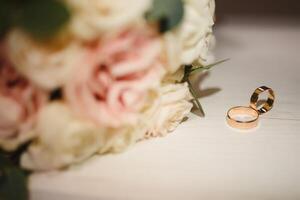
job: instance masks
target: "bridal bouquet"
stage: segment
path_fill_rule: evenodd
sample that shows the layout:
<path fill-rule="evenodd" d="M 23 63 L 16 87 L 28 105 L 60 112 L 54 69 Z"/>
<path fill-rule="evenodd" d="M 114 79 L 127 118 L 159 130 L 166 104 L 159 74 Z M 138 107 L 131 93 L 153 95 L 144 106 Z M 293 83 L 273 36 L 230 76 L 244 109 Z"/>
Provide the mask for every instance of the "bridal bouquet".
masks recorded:
<path fill-rule="evenodd" d="M 194 101 L 193 92 L 188 78 L 191 73 L 201 68 L 205 68 L 213 59 L 210 50 L 214 42 L 212 27 L 214 23 L 214 0 L 42 0 L 3 0 L 0 4 L 0 29 L 1 33 L 0 48 L 0 147 L 6 155 L 18 153 L 20 158 L 18 162 L 23 169 L 38 171 L 62 168 L 82 161 L 93 155 L 122 151 L 128 146 L 146 138 L 163 136 L 175 129 L 192 109 L 193 101 L 199 106 L 198 101 Z"/>

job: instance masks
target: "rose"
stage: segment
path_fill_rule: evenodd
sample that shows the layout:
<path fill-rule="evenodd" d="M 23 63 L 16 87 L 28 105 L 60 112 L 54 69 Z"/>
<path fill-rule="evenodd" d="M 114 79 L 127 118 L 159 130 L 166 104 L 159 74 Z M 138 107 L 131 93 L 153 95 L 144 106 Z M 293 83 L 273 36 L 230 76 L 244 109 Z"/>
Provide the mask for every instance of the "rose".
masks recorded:
<path fill-rule="evenodd" d="M 74 163 L 82 161 L 89 157 L 97 151 L 103 143 L 105 129 L 99 129 L 94 124 L 87 121 L 80 120 L 75 117 L 70 109 L 64 104 L 59 102 L 49 104 L 42 109 L 38 117 L 36 130 L 38 137 L 29 147 L 27 151 L 21 156 L 21 163 L 22 167 L 32 170 L 49 170 L 64 167 Z"/>
<path fill-rule="evenodd" d="M 112 153 L 118 153 L 123 151 L 132 145 L 136 143 L 139 139 L 143 137 L 146 132 L 146 128 L 145 124 L 141 123 L 138 123 L 132 126 L 128 125 L 117 128 L 108 128 L 106 134 L 105 132 L 104 141 L 105 141 L 101 147 L 99 149 L 97 153 L 99 154 Z"/>
<path fill-rule="evenodd" d="M 65 84 L 66 80 L 68 79 L 73 68 L 78 61 L 84 56 L 85 52 L 84 48 L 80 44 L 74 40 L 69 40 L 63 39 L 62 43 L 58 38 L 55 42 L 47 41 L 39 42 L 34 40 L 28 36 L 24 33 L 18 30 L 14 30 L 9 33 L 7 41 L 8 51 L 8 55 L 18 71 L 32 81 L 36 85 L 43 89 L 50 90 L 60 87 Z"/>
<path fill-rule="evenodd" d="M 32 130 L 34 125 L 36 115 L 45 102 L 46 98 L 45 94 L 37 89 L 27 80 L 18 74 L 13 68 L 5 56 L 2 50 L 0 50 L 0 147 L 4 149 L 9 151 L 14 150 L 21 144 L 31 139 L 34 135 Z"/>
<path fill-rule="evenodd" d="M 145 134 L 149 128 L 153 126 L 153 117 L 160 105 L 159 88 L 153 92 L 149 96 L 149 101 L 145 104 L 143 112 L 140 114 L 141 116 L 137 123 L 133 125 L 128 125 L 122 126 L 118 128 L 109 128 L 105 139 L 105 143 L 98 152 L 101 154 L 109 152 L 120 152 L 127 148 L 133 144 L 145 138 Z"/>
<path fill-rule="evenodd" d="M 169 72 L 172 73 L 176 71 L 182 64 L 191 64 L 193 61 L 198 60 L 202 63 L 210 62 L 211 54 L 210 56 L 209 52 L 214 43 L 214 38 L 212 32 L 212 27 L 214 24 L 214 8 L 215 10 L 214 0 L 185 0 L 184 10 L 185 14 L 182 22 L 180 26 L 176 29 L 172 31 L 167 33 L 163 36 L 164 38 L 165 50 L 169 65 Z"/>
<path fill-rule="evenodd" d="M 184 84 L 170 84 L 166 85 L 161 88 L 161 100 L 160 105 L 156 108 L 156 112 L 150 120 L 152 122 L 152 126 L 148 130 L 145 136 L 146 138 L 150 137 L 163 136 L 170 132 L 174 131 L 176 127 L 180 124 L 190 111 L 193 105 L 188 101 L 192 98 L 188 87 L 186 83 Z"/>
<path fill-rule="evenodd" d="M 152 91 L 159 87 L 161 79 L 164 74 L 164 69 L 160 62 L 161 44 L 156 35 L 146 28 L 137 28 L 125 31 L 115 36 L 109 37 L 105 37 L 100 43 L 98 48 L 92 49 L 89 55 L 80 64 L 65 89 L 66 98 L 77 114 L 86 117 L 103 126 L 114 127 L 119 127 L 125 124 L 136 124 Z"/>
<path fill-rule="evenodd" d="M 85 40 L 92 40 L 97 38 L 104 33 L 110 33 L 118 31 L 118 30 L 131 25 L 138 21 L 143 19 L 145 12 L 150 8 L 151 4 L 151 0 L 95 0 L 91 1 L 73 0 L 65 0 L 66 4 L 71 8 L 73 15 L 70 26 L 72 32 L 78 37 Z"/>
<path fill-rule="evenodd" d="M 197 59 L 204 61 L 207 59 L 208 53 L 212 39 L 212 27 L 214 24 L 214 9 L 215 7 L 214 0 L 186 0 L 185 9 L 185 16 L 182 25 L 177 33 L 179 37 L 182 42 L 182 50 L 183 48 L 181 59 L 183 63 L 188 64 L 192 62 Z"/>
<path fill-rule="evenodd" d="M 31 170 L 39 170 L 37 171 L 51 170 L 66 167 L 72 164 L 81 162 L 96 153 L 101 154 L 111 152 L 119 152 L 125 149 L 132 144 L 136 142 L 139 137 L 145 133 L 145 128 L 141 127 L 125 126 L 118 129 L 99 127 L 90 121 L 81 119 L 75 116 L 71 109 L 64 102 L 53 102 L 44 107 L 39 114 L 37 121 L 37 127 L 35 130 L 38 136 L 36 140 L 31 144 L 27 150 L 21 157 L 21 164 L 23 168 Z"/>

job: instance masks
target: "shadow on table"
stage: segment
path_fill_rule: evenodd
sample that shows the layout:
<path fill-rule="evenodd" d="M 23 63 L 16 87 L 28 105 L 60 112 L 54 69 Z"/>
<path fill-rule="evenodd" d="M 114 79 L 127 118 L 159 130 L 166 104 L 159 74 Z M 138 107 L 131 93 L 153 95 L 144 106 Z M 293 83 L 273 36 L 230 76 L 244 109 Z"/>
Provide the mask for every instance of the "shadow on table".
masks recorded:
<path fill-rule="evenodd" d="M 193 88 L 194 88 L 196 92 L 197 98 L 200 98 L 200 102 L 202 98 L 213 95 L 221 91 L 221 88 L 217 87 L 202 88 L 203 83 L 205 80 L 205 79 L 209 77 L 210 72 L 207 71 L 196 75 L 193 78 L 192 76 L 192 80 Z M 193 113 L 199 116 L 203 117 L 203 115 L 194 105 L 194 108 L 192 110 Z M 204 108 L 203 108 L 204 110 L 206 109 Z"/>

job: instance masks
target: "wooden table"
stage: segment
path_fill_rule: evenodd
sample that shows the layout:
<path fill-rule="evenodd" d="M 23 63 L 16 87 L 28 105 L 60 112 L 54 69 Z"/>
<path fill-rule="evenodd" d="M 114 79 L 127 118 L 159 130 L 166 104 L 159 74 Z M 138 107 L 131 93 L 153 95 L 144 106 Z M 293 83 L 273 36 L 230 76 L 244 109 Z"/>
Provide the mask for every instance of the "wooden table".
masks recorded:
<path fill-rule="evenodd" d="M 191 114 L 189 121 L 181 125 L 175 132 L 164 138 L 154 139 L 139 143 L 122 154 L 96 157 L 88 161 L 82 166 L 77 166 L 68 171 L 43 174 L 36 174 L 31 177 L 30 184 L 33 200 L 99 200 L 132 199 L 136 200 L 147 199 L 181 199 L 197 200 L 201 199 L 226 200 L 295 200 L 300 199 L 300 69 L 300 25 L 299 20 L 291 20 L 233 19 L 222 23 L 217 28 L 218 46 L 216 52 L 218 58 L 232 58 L 228 62 L 215 68 L 201 86 L 203 89 L 213 87 L 221 87 L 221 91 L 213 95 L 200 99 L 208 115 L 203 119 Z M 250 96 L 255 88 L 262 85 L 272 86 L 276 93 L 276 100 L 274 109 L 269 113 L 262 116 L 259 128 L 251 132 L 238 132 L 228 127 L 225 122 L 225 114 L 228 108 L 237 105 L 248 105 Z"/>

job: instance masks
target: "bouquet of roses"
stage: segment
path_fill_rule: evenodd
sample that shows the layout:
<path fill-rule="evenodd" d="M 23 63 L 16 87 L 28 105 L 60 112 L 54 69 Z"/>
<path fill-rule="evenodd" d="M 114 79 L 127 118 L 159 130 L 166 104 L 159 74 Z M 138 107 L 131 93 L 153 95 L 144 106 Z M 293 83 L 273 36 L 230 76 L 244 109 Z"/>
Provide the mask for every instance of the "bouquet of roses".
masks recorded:
<path fill-rule="evenodd" d="M 196 70 L 204 68 L 213 58 L 209 51 L 214 42 L 212 27 L 214 23 L 214 0 L 33 0 L 3 0 L 0 4 L 0 29 L 1 33 L 0 50 L 0 148 L 7 152 L 20 152 L 20 164 L 22 168 L 30 170 L 47 170 L 61 168 L 82 161 L 95 154 L 102 154 L 112 152 L 120 152 L 130 145 L 145 138 L 162 136 L 174 130 L 192 109 L 193 91 L 190 87 L 189 75 Z M 200 107 L 199 101 L 194 102 Z"/>

